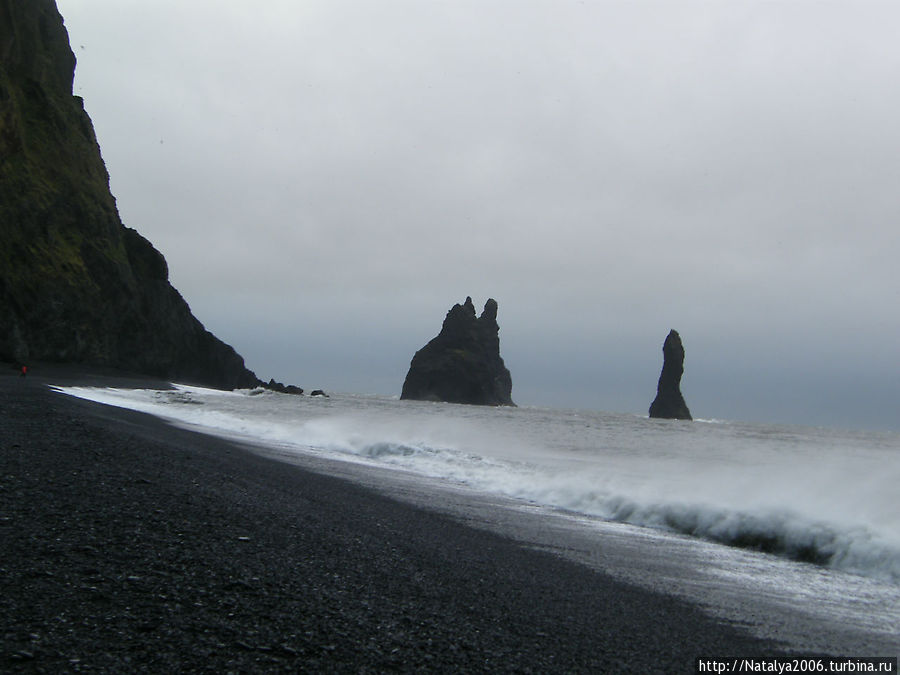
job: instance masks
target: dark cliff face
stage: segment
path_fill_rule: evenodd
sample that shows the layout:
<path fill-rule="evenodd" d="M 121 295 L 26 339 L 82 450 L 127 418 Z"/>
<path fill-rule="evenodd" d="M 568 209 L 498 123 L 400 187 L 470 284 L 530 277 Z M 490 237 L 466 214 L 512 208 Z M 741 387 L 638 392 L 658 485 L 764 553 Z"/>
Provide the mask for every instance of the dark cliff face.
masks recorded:
<path fill-rule="evenodd" d="M 663 346 L 664 361 L 658 384 L 657 395 L 650 407 L 649 414 L 650 418 L 661 418 L 691 420 L 692 416 L 680 391 L 680 383 L 683 373 L 683 365 L 685 353 L 679 334 L 675 330 L 671 330 L 666 339 Z"/>
<path fill-rule="evenodd" d="M 482 405 L 514 405 L 511 398 L 511 376 L 500 355 L 496 300 L 488 299 L 481 316 L 477 317 L 471 298 L 467 297 L 465 303 L 454 305 L 447 314 L 440 333 L 414 355 L 402 389 L 401 399 L 429 400 Z"/>
<path fill-rule="evenodd" d="M 63 22 L 53 0 L 0 0 L 0 359 L 23 362 L 35 360 L 75 362 L 117 367 L 158 376 L 228 388 L 254 386 L 258 378 L 244 366 L 242 357 L 203 328 L 179 293 L 168 282 L 168 268 L 162 255 L 137 232 L 122 226 L 91 122 L 79 97 L 71 95 L 75 61 Z"/>

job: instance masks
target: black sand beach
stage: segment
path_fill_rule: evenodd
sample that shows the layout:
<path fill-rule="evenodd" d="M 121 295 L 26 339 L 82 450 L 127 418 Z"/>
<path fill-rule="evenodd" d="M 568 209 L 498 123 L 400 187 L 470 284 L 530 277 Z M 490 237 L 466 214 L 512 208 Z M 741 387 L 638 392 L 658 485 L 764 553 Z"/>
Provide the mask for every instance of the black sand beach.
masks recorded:
<path fill-rule="evenodd" d="M 150 416 L 71 399 L 48 390 L 47 382 L 123 386 L 141 383 L 112 376 L 37 368 L 25 379 L 6 369 L 0 377 L 0 566 L 3 649 L 0 670 L 15 672 L 693 672 L 696 656 L 774 655 L 777 648 L 712 619 L 687 603 L 620 583 L 590 569 L 337 479 L 264 458 L 224 441 L 172 427 Z"/>

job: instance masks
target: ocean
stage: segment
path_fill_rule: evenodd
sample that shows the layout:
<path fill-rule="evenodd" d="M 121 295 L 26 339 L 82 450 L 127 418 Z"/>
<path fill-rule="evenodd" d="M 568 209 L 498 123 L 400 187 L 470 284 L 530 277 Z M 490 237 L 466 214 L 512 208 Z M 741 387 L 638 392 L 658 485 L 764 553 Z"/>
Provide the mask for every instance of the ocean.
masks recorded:
<path fill-rule="evenodd" d="M 896 500 L 900 477 L 900 434 L 704 420 L 686 421 L 653 420 L 637 415 L 530 407 L 496 408 L 398 400 L 387 396 L 333 395 L 328 398 L 285 395 L 262 389 L 227 392 L 177 384 L 171 391 L 57 386 L 60 393 L 152 414 L 178 425 L 237 441 L 282 460 L 348 478 L 389 494 L 594 567 L 623 580 L 691 600 L 715 615 L 798 650 L 848 655 L 900 655 L 900 509 Z"/>

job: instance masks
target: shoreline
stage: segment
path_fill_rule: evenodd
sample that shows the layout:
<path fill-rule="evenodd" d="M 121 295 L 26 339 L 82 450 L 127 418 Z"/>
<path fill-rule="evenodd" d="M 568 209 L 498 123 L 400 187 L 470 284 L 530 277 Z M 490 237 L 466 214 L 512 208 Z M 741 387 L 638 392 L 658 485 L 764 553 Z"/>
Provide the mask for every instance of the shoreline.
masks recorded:
<path fill-rule="evenodd" d="M 62 375 L 50 367 L 23 378 L 0 375 L 1 527 L 6 545 L 0 559 L 3 571 L 4 661 L 7 667 L 33 671 L 88 668 L 105 672 L 136 670 L 292 671 L 297 669 L 357 672 L 466 670 L 476 672 L 694 672 L 694 658 L 729 655 L 775 655 L 785 653 L 777 645 L 715 620 L 690 603 L 634 586 L 570 561 L 339 479 L 261 456 L 227 441 L 171 426 L 151 416 L 60 396 L 44 386 Z M 110 373 L 81 373 L 69 368 L 68 383 L 107 386 L 156 386 L 152 378 L 120 380 Z"/>

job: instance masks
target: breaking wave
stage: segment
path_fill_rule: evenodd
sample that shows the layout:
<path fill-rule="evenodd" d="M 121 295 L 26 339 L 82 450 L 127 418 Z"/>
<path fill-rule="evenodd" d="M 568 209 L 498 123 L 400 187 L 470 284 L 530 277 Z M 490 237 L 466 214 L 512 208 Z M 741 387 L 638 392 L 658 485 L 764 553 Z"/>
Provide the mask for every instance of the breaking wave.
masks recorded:
<path fill-rule="evenodd" d="M 599 492 L 586 486 L 579 476 L 558 475 L 549 478 L 537 472 L 535 467 L 488 460 L 481 456 L 448 449 L 386 441 L 351 445 L 332 444 L 329 449 L 463 484 L 476 489 L 519 499 L 538 505 L 626 524 L 657 529 L 737 547 L 783 556 L 790 559 L 900 583 L 900 548 L 891 545 L 864 526 L 849 526 L 810 519 L 788 509 L 765 509 L 747 511 L 706 504 L 672 501 L 641 500 L 622 494 Z"/>
<path fill-rule="evenodd" d="M 394 468 L 557 510 L 689 536 L 900 583 L 900 535 L 894 495 L 900 469 L 896 448 L 881 448 L 882 440 L 833 438 L 822 430 L 808 432 L 763 426 L 739 426 L 726 422 L 666 428 L 632 416 L 607 417 L 541 410 L 480 411 L 465 407 L 407 406 L 395 400 L 351 397 L 318 400 L 284 395 L 261 389 L 230 393 L 178 385 L 171 391 L 59 388 L 64 393 L 154 414 L 207 432 L 267 444 L 298 453 L 314 452 L 338 459 Z M 848 478 L 849 467 L 875 475 L 865 481 Z"/>

